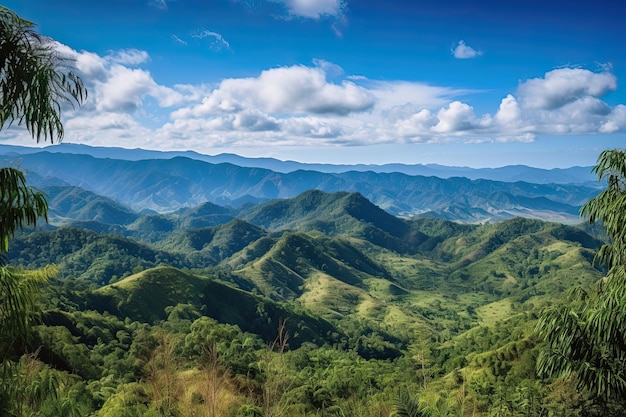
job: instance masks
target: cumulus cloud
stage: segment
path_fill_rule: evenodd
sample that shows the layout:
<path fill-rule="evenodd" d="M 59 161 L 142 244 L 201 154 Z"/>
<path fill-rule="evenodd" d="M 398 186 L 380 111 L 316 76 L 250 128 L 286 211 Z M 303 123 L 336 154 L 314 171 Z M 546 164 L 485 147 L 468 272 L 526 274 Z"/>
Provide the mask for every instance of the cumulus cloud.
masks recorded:
<path fill-rule="evenodd" d="M 116 112 L 134 112 L 142 103 L 147 96 L 151 96 L 155 98 L 161 106 L 166 107 L 172 106 L 183 101 L 183 95 L 173 89 L 158 85 L 153 79 L 148 71 L 141 69 L 133 69 L 119 65 L 113 65 L 108 71 L 106 79 L 103 81 L 95 83 L 96 105 L 97 110 L 101 111 Z"/>
<path fill-rule="evenodd" d="M 626 105 L 612 106 L 603 100 L 604 95 L 616 89 L 616 77 L 607 69 L 597 72 L 579 68 L 560 68 L 521 82 L 493 106 L 493 111 L 478 115 L 471 100 L 483 92 L 402 80 L 372 80 L 363 75 L 346 75 L 339 65 L 323 60 L 313 60 L 312 65 L 296 65 L 266 69 L 253 76 L 242 78 L 227 78 L 214 85 L 161 85 L 144 66 L 151 59 L 146 52 L 137 50 L 112 51 L 104 56 L 59 45 L 59 52 L 75 60 L 75 67 L 87 84 L 90 97 L 81 109 L 64 111 L 66 139 L 99 145 L 114 143 L 125 146 L 168 149 L 179 147 L 201 150 L 222 146 L 299 146 L 326 144 L 330 146 L 420 142 L 434 143 L 461 142 L 466 143 L 530 141 L 543 134 L 609 134 L 626 131 Z"/>
<path fill-rule="evenodd" d="M 440 133 L 457 133 L 469 130 L 476 124 L 476 117 L 473 108 L 468 104 L 457 101 L 453 101 L 445 108 L 440 109 L 437 114 L 438 123 L 432 127 L 432 131 Z"/>
<path fill-rule="evenodd" d="M 430 85 L 418 82 L 400 81 L 372 81 L 359 77 L 358 79 L 362 85 L 366 86 L 376 99 L 376 106 L 380 109 L 387 109 L 386 113 L 390 116 L 394 114 L 400 115 L 423 108 L 433 108 L 442 106 L 450 102 L 451 98 L 471 92 L 470 90 L 462 90 Z"/>
<path fill-rule="evenodd" d="M 534 78 L 521 83 L 518 88 L 517 92 L 523 105 L 528 108 L 552 110 L 586 97 L 601 97 L 610 91 L 615 90 L 617 86 L 616 77 L 607 71 L 599 73 L 579 68 L 563 68 L 550 71 L 542 78 Z"/>
<path fill-rule="evenodd" d="M 451 51 L 454 57 L 458 59 L 470 59 L 482 55 L 482 52 L 473 48 L 466 44 L 464 40 L 460 40 L 456 46 Z"/>
<path fill-rule="evenodd" d="M 605 122 L 601 125 L 600 130 L 601 133 L 614 133 L 620 131 L 626 131 L 626 105 L 617 105 L 613 110 Z"/>
<path fill-rule="evenodd" d="M 596 96 L 611 89 L 611 77 L 590 71 L 580 75 L 576 69 L 550 71 L 540 78 L 521 82 L 517 90 L 505 96 L 491 114 L 478 115 L 470 104 L 459 99 L 465 95 L 480 94 L 479 91 L 453 89 L 406 81 L 382 81 L 370 80 L 363 76 L 344 76 L 340 67 L 325 61 L 314 61 L 314 67 L 298 66 L 276 68 L 264 71 L 257 77 L 224 80 L 197 104 L 176 109 L 170 116 L 176 121 L 169 129 L 176 129 L 176 125 L 200 123 L 192 121 L 204 119 L 204 126 L 222 129 L 247 144 L 259 139 L 241 138 L 237 132 L 263 132 L 263 139 L 272 138 L 272 143 L 287 145 L 300 138 L 303 144 L 314 140 L 330 144 L 355 144 L 406 142 L 444 142 L 457 141 L 471 143 L 493 142 L 532 141 L 540 134 L 603 133 L 626 130 L 626 106 L 613 108 Z M 536 84 L 550 84 L 556 74 L 563 78 L 567 73 L 580 82 L 562 92 L 565 99 L 551 95 L 551 88 L 534 88 Z M 567 104 L 557 108 L 528 105 L 543 100 L 560 100 Z M 238 117 L 253 111 L 250 124 L 243 118 L 237 123 Z M 343 77 L 343 81 L 331 82 L 327 78 L 329 73 L 337 77 Z"/>
<path fill-rule="evenodd" d="M 303 117 L 292 118 L 283 122 L 283 129 L 291 135 L 299 137 L 324 138 L 328 139 L 341 137 L 345 132 L 345 125 L 335 120 L 327 119 L 316 117 L 307 116 Z"/>
<path fill-rule="evenodd" d="M 258 111 L 245 111 L 235 115 L 233 121 L 233 127 L 236 129 L 254 132 L 269 131 L 275 131 L 279 130 L 279 124 L 277 120 Z"/>
<path fill-rule="evenodd" d="M 176 85 L 169 87 L 156 82 L 148 70 L 140 67 L 149 61 L 150 57 L 145 51 L 130 49 L 111 51 L 103 56 L 87 51 L 78 51 L 61 44 L 56 44 L 59 53 L 73 61 L 74 70 L 81 76 L 88 90 L 88 98 L 80 109 L 64 108 L 66 139 L 79 137 L 85 140 L 113 135 L 117 141 L 120 137 L 127 141 L 138 140 L 142 137 L 150 137 L 150 130 L 142 124 L 166 117 L 166 114 L 157 115 L 159 109 L 182 105 L 190 101 L 196 101 L 206 95 L 205 86 Z"/>
<path fill-rule="evenodd" d="M 497 111 L 494 117 L 494 120 L 496 124 L 504 128 L 513 128 L 519 126 L 521 123 L 521 116 L 522 114 L 517 99 L 512 94 L 508 94 L 501 102 Z"/>
<path fill-rule="evenodd" d="M 489 141 L 500 142 L 520 141 L 525 142 L 534 140 L 538 134 L 578 134 L 626 132 L 626 107 L 619 105 L 614 108 L 602 100 L 602 96 L 616 88 L 616 80 L 614 74 L 574 68 L 564 68 L 547 72 L 544 76 L 521 82 L 516 91 L 505 96 L 494 113 L 477 117 L 469 104 L 458 100 L 453 100 L 435 112 L 410 105 L 398 106 L 391 109 L 385 119 L 388 123 L 393 122 L 399 134 L 405 137 L 413 137 L 417 140 L 444 141 L 453 138 L 473 143 Z"/>
<path fill-rule="evenodd" d="M 113 62 L 124 65 L 131 65 L 136 66 L 145 63 L 149 60 L 149 56 L 147 52 L 142 50 L 134 49 L 125 49 L 127 50 L 113 51 L 108 58 Z"/>
<path fill-rule="evenodd" d="M 613 108 L 601 99 L 604 95 L 616 88 L 616 77 L 607 71 L 597 72 L 579 68 L 562 68 L 547 72 L 543 77 L 530 79 L 520 83 L 515 93 L 507 95 L 502 101 L 494 119 L 496 125 L 501 131 L 543 134 L 603 133 L 623 131 L 625 127 L 616 122 L 620 117 L 616 117 L 619 107 Z"/>
<path fill-rule="evenodd" d="M 327 81 L 324 69 L 320 67 L 292 66 L 265 70 L 257 78 L 234 78 L 223 80 L 216 89 L 199 104 L 173 113 L 172 117 L 200 117 L 221 112 L 237 112 L 247 108 L 251 108 L 270 113 L 304 113 L 346 115 L 353 112 L 361 112 L 373 107 L 374 97 L 366 89 L 346 80 L 337 85 Z"/>

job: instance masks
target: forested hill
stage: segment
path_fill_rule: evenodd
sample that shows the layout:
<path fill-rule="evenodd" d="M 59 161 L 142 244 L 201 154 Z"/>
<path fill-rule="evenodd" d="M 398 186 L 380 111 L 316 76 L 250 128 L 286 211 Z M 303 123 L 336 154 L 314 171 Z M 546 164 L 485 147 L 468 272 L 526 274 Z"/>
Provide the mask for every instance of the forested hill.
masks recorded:
<path fill-rule="evenodd" d="M 357 172 L 329 173 L 301 170 L 285 173 L 258 168 L 248 168 L 226 163 L 216 164 L 180 157 L 169 159 L 131 161 L 92 157 L 88 155 L 39 152 L 30 154 L 0 156 L 0 162 L 5 165 L 18 165 L 28 173 L 28 179 L 31 184 L 40 187 L 67 185 L 75 186 L 112 199 L 138 212 L 145 210 L 167 212 L 208 202 L 222 206 L 238 207 L 247 203 L 257 203 L 278 198 L 292 198 L 308 190 L 359 192 L 373 203 L 392 214 L 407 217 L 419 214 L 465 222 L 483 222 L 496 221 L 519 216 L 571 223 L 577 222 L 579 206 L 598 192 L 594 185 L 560 184 L 536 184 L 525 182 L 507 182 L 456 177 L 444 179 L 432 176 L 414 176 L 398 173 Z"/>
<path fill-rule="evenodd" d="M 273 200 L 235 210 L 207 203 L 168 214 L 138 213 L 81 188 L 51 188 L 56 220 L 63 219 L 68 226 L 21 233 L 12 241 L 8 258 L 12 264 L 35 268 L 54 263 L 59 271 L 46 290 L 42 321 L 30 346 L 60 383 L 54 402 L 72 399 L 83 411 L 101 416 L 155 414 L 167 409 L 170 415 L 206 415 L 210 407 L 225 416 L 388 416 L 405 393 L 417 393 L 430 409 L 446 406 L 452 415 L 492 415 L 504 404 L 519 415 L 538 415 L 551 410 L 558 415 L 574 415 L 584 409 L 586 397 L 565 381 L 538 378 L 533 362 L 542 346 L 532 330 L 540 310 L 558 301 L 572 286 L 587 285 L 603 276 L 591 263 L 602 241 L 578 227 L 521 217 L 479 226 L 432 218 L 401 219 L 386 212 L 358 193 L 309 191 L 290 199 Z M 496 392 L 503 403 L 494 403 Z"/>

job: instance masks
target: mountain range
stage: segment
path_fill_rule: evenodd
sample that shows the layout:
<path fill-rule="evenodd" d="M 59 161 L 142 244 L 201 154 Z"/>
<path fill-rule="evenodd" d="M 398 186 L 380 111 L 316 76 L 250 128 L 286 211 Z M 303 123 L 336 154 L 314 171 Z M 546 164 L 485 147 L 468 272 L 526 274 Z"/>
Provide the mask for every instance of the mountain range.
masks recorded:
<path fill-rule="evenodd" d="M 20 231 L 11 242 L 8 262 L 33 269 L 54 263 L 59 272 L 46 289 L 46 305 L 36 342 L 43 361 L 95 387 L 118 371 L 127 379 L 111 382 L 97 407 L 106 407 L 124 387 L 143 386 L 144 361 L 172 341 L 179 341 L 182 359 L 203 342 L 220 349 L 220 361 L 238 382 L 229 393 L 255 386 L 257 363 L 281 352 L 271 350 L 284 334 L 286 364 L 303 364 L 308 371 L 296 370 L 307 381 L 318 370 L 326 382 L 341 363 L 355 363 L 340 381 L 362 381 L 352 377 L 365 365 L 371 378 L 355 385 L 368 387 L 363 395 L 370 399 L 372 391 L 409 384 L 425 398 L 442 398 L 450 392 L 454 405 L 466 386 L 472 386 L 476 415 L 487 415 L 499 387 L 505 386 L 511 401 L 518 401 L 519 387 L 552 388 L 552 380 L 538 380 L 533 362 L 542 347 L 533 330 L 540 311 L 558 302 L 574 286 L 588 286 L 604 275 L 592 259 L 605 240 L 597 228 L 518 217 L 487 224 L 469 224 L 425 216 L 397 217 L 365 197 L 364 192 L 409 204 L 418 192 L 432 204 L 459 203 L 449 214 L 485 210 L 476 204 L 539 203 L 557 213 L 597 190 L 583 185 L 514 183 L 458 178 L 445 179 L 394 174 L 348 172 L 344 175 L 306 171 L 283 174 L 257 168 L 211 163 L 180 157 L 164 160 L 129 161 L 45 152 L 23 155 L 19 166 L 28 168 L 29 179 L 48 193 L 51 223 L 46 229 Z M 161 194 L 150 201 L 183 200 L 183 196 L 210 195 L 217 183 L 247 203 L 226 206 L 207 201 L 162 211 L 133 208 L 121 199 L 104 196 L 103 192 L 127 197 L 142 191 L 138 184 Z M 168 375 L 181 379 L 188 392 L 190 374 L 207 362 L 205 352 L 197 360 L 168 370 Z M 354 394 L 342 385 L 330 397 L 347 408 Z M 296 395 L 305 384 L 299 382 L 283 389 L 294 396 L 298 406 L 309 397 Z M 318 188 L 329 184 L 363 190 L 326 192 Z M 189 409 L 202 401 L 188 399 L 180 408 Z M 291 198 L 285 195 L 301 188 L 309 188 Z M 567 395 L 578 393 L 574 387 L 564 389 Z M 273 192 L 284 197 L 262 199 Z M 574 415 L 566 411 L 554 415 Z"/>
<path fill-rule="evenodd" d="M 93 157 L 134 161 L 153 159 L 170 159 L 178 156 L 214 164 L 227 163 L 243 167 L 266 169 L 280 173 L 286 173 L 302 170 L 329 173 L 341 173 L 351 171 L 363 172 L 368 171 L 380 173 L 401 173 L 409 175 L 434 176 L 441 178 L 460 177 L 471 179 L 484 179 L 508 182 L 521 181 L 542 184 L 556 183 L 563 184 L 596 182 L 596 178 L 591 172 L 591 167 L 579 166 L 564 168 L 544 169 L 521 165 L 513 165 L 494 168 L 476 168 L 452 166 L 445 166 L 437 164 L 406 164 L 394 163 L 378 165 L 374 164 L 337 164 L 303 163 L 292 161 L 284 161 L 273 158 L 248 158 L 233 154 L 206 155 L 191 151 L 159 151 L 139 149 L 129 149 L 114 147 L 94 147 L 86 145 L 64 143 L 40 148 L 6 145 L 0 145 L 0 155 L 30 154 L 45 151 L 56 153 L 63 153 L 89 155 Z"/>
<path fill-rule="evenodd" d="M 55 263 L 63 280 L 75 279 L 100 287 L 80 302 L 83 307 L 146 322 L 164 320 L 169 307 L 188 302 L 216 319 L 262 334 L 271 335 L 278 317 L 293 317 L 293 325 L 305 327 L 289 330 L 302 336 L 294 344 L 314 339 L 321 343 L 338 343 L 333 334 L 344 334 L 337 323 L 362 323 L 366 319 L 385 342 L 373 349 L 361 347 L 360 353 L 366 357 L 389 358 L 398 356 L 398 336 L 413 328 L 433 335 L 438 327 L 454 329 L 456 333 L 532 307 L 528 300 L 538 304 L 573 285 L 591 282 L 601 275 L 592 265 L 593 255 L 603 242 L 581 228 L 519 217 L 494 224 L 471 225 L 430 218 L 401 219 L 386 212 L 357 193 L 310 190 L 294 198 L 274 200 L 232 211 L 209 204 L 165 214 L 133 214 L 123 210 L 101 209 L 107 204 L 91 204 L 92 210 L 103 213 L 102 219 L 69 221 L 65 227 L 18 234 L 7 256 L 14 263 L 33 268 Z M 91 199 L 94 195 L 76 187 L 70 194 L 59 193 L 52 199 L 58 207 L 74 204 L 72 212 L 81 217 L 90 211 L 77 202 Z M 353 337 L 362 337 L 363 329 L 355 328 Z M 264 311 L 274 319 L 262 321 Z M 190 271 L 213 278 L 197 278 Z"/>
<path fill-rule="evenodd" d="M 43 150 L 16 147 L 0 147 L 0 164 L 19 167 L 27 173 L 29 183 L 42 189 L 53 198 L 51 206 L 58 218 L 64 218 L 64 210 L 74 207 L 70 200 L 82 194 L 75 189 L 62 191 L 59 187 L 78 187 L 93 194 L 79 204 L 83 213 L 73 216 L 73 220 L 103 219 L 112 212 L 127 211 L 128 220 L 136 220 L 140 213 L 168 213 L 209 203 L 224 207 L 223 212 L 270 200 L 292 198 L 310 189 L 328 192 L 358 192 L 383 210 L 397 216 L 408 217 L 419 215 L 471 223 L 491 222 L 519 216 L 569 223 L 580 222 L 578 212 L 581 204 L 598 193 L 598 182 L 588 182 L 580 172 L 589 168 L 573 168 L 569 171 L 557 170 L 539 170 L 527 167 L 506 167 L 491 171 L 450 168 L 437 168 L 442 175 L 461 172 L 473 176 L 502 174 L 506 178 L 516 177 L 535 178 L 538 182 L 473 179 L 457 176 L 447 178 L 392 172 L 361 171 L 354 165 L 352 170 L 343 172 L 328 172 L 299 169 L 295 171 L 281 172 L 259 167 L 240 166 L 225 162 L 215 163 L 169 153 L 157 153 L 162 157 L 154 159 L 155 151 L 90 148 L 78 145 L 64 145 Z M 237 159 L 241 163 L 264 163 L 269 160 Z M 336 170 L 341 171 L 340 166 L 325 166 Z M 96 196 L 107 197 L 110 201 L 99 200 Z M 118 160 L 105 156 L 118 155 Z M 89 155 L 86 150 L 100 156 Z"/>

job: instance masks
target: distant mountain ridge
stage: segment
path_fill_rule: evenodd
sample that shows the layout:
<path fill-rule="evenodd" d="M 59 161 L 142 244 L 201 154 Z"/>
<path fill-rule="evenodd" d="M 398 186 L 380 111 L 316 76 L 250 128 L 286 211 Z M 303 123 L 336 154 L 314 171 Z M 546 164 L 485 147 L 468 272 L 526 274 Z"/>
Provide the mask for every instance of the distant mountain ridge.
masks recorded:
<path fill-rule="evenodd" d="M 454 177 L 446 179 L 430 176 L 353 171 L 334 173 L 301 170 L 283 173 L 261 168 L 242 167 L 228 163 L 215 164 L 179 156 L 169 159 L 147 159 L 135 161 L 96 157 L 88 155 L 45 151 L 32 153 L 0 155 L 0 165 L 18 166 L 27 172 L 30 184 L 44 188 L 58 204 L 75 205 L 74 198 L 82 199 L 83 210 L 89 210 L 74 219 L 88 221 L 111 217 L 125 217 L 124 225 L 134 222 L 140 213 L 164 213 L 200 206 L 208 203 L 222 207 L 222 213 L 209 205 L 205 214 L 197 213 L 189 225 L 196 227 L 212 226 L 233 217 L 223 206 L 234 208 L 276 199 L 290 199 L 312 189 L 331 193 L 340 192 L 359 193 L 375 205 L 395 216 L 409 217 L 423 215 L 470 223 L 498 221 L 518 216 L 570 223 L 580 222 L 578 212 L 581 205 L 598 193 L 598 183 L 576 184 L 541 184 L 518 181 L 510 182 Z M 103 204 L 94 195 L 106 197 L 114 201 Z M 62 191 L 58 188 L 68 186 L 80 189 Z M 154 227 L 168 229 L 167 224 L 163 223 Z M 77 196 L 85 191 L 94 194 Z"/>
<path fill-rule="evenodd" d="M 566 168 L 543 169 L 522 165 L 512 165 L 495 168 L 478 168 L 447 166 L 436 164 L 410 164 L 392 163 L 379 165 L 373 164 L 337 164 L 303 163 L 292 161 L 284 161 L 273 158 L 250 158 L 225 153 L 212 156 L 190 151 L 158 151 L 139 149 L 129 149 L 114 147 L 92 147 L 87 145 L 63 143 L 61 144 L 39 148 L 5 145 L 0 145 L 0 155 L 28 154 L 46 151 L 54 153 L 81 154 L 95 157 L 133 161 L 153 159 L 169 159 L 179 156 L 215 164 L 228 163 L 243 167 L 268 169 L 280 173 L 288 173 L 300 170 L 317 171 L 327 173 L 342 173 L 350 171 L 364 172 L 369 171 L 380 173 L 401 173 L 409 175 L 434 176 L 441 178 L 460 177 L 471 179 L 484 179 L 508 182 L 522 181 L 543 184 L 555 183 L 560 184 L 577 184 L 597 181 L 590 168 L 578 166 Z"/>

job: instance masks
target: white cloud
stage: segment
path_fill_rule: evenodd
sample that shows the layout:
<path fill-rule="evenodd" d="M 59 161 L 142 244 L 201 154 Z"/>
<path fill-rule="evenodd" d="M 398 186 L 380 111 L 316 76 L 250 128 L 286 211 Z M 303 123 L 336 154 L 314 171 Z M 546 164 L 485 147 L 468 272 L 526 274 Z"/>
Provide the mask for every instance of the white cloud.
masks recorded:
<path fill-rule="evenodd" d="M 455 141 L 468 143 L 532 141 L 540 134 L 563 134 L 626 131 L 626 107 L 613 109 L 597 97 L 583 95 L 558 109 L 543 109 L 524 106 L 520 100 L 538 100 L 530 94 L 535 90 L 521 88 L 503 98 L 493 114 L 477 116 L 472 105 L 457 99 L 462 96 L 481 92 L 447 88 L 406 81 L 374 81 L 362 76 L 344 76 L 344 80 L 334 84 L 327 80 L 326 71 L 339 76 L 344 72 L 334 64 L 323 61 L 314 61 L 315 67 L 298 66 L 277 68 L 264 71 L 257 77 L 224 80 L 198 103 L 172 112 L 171 116 L 175 121 L 171 129 L 175 128 L 180 119 L 209 119 L 212 126 L 221 128 L 226 136 L 236 137 L 247 145 L 260 140 L 271 140 L 272 144 L 310 143 L 313 139 L 317 143 L 358 145 L 377 143 L 420 142 L 446 142 Z M 252 110 L 258 116 L 263 115 L 258 124 L 235 123 L 236 116 Z M 602 84 L 596 82 L 592 71 L 586 77 L 592 83 L 581 91 L 603 92 Z M 263 138 L 241 138 L 238 132 L 263 130 Z M 551 72 L 544 77 L 532 81 L 536 83 L 551 79 Z M 271 120 L 268 130 L 260 121 Z M 263 129 L 250 129 L 260 125 Z"/>
<path fill-rule="evenodd" d="M 626 105 L 622 105 L 620 104 L 614 108 L 611 114 L 600 128 L 600 133 L 614 133 L 619 131 L 626 132 Z"/>
<path fill-rule="evenodd" d="M 304 18 L 319 19 L 327 16 L 334 17 L 338 17 L 342 16 L 345 5 L 344 0 L 272 0 L 284 4 L 290 15 Z"/>
<path fill-rule="evenodd" d="M 268 116 L 258 111 L 246 111 L 237 114 L 234 116 L 233 127 L 238 130 L 244 130 L 253 132 L 270 131 L 277 131 L 280 129 L 278 121 L 274 118 Z"/>
<path fill-rule="evenodd" d="M 291 118 L 282 123 L 284 130 L 290 134 L 298 137 L 321 138 L 326 138 L 328 139 L 341 137 L 345 132 L 345 124 L 340 123 L 335 120 L 309 116 L 303 117 Z"/>
<path fill-rule="evenodd" d="M 456 97 L 471 92 L 468 90 L 458 90 L 446 87 L 432 86 L 424 83 L 404 81 L 378 81 L 360 80 L 376 98 L 376 107 L 380 109 L 386 109 L 391 111 L 391 113 L 396 112 L 402 107 L 406 108 L 407 106 L 413 110 L 423 108 L 432 108 L 442 106 L 448 103 L 452 97 Z"/>
<path fill-rule="evenodd" d="M 216 32 L 210 31 L 205 29 L 205 30 L 198 31 L 190 35 L 194 38 L 199 39 L 210 39 L 209 46 L 210 48 L 216 51 L 227 50 L 231 50 L 231 47 L 228 41 L 226 41 L 222 35 Z"/>
<path fill-rule="evenodd" d="M 601 97 L 610 91 L 615 90 L 617 86 L 616 77 L 608 72 L 596 73 L 585 69 L 575 68 L 563 68 L 550 71 L 542 78 L 534 78 L 521 83 L 518 88 L 517 92 L 524 107 L 529 108 L 552 110 L 586 97 Z"/>
<path fill-rule="evenodd" d="M 451 134 L 459 134 L 465 131 L 469 131 L 488 127 L 491 123 L 491 119 L 488 115 L 479 120 L 475 116 L 473 108 L 468 104 L 458 101 L 454 101 L 449 104 L 447 108 L 443 108 L 438 111 L 437 116 L 438 121 L 436 125 L 432 127 L 432 132 Z"/>
<path fill-rule="evenodd" d="M 74 61 L 74 68 L 84 81 L 88 91 L 88 98 L 79 111 L 75 112 L 68 108 L 65 114 L 70 117 L 67 126 L 77 128 L 79 119 L 70 118 L 76 113 L 76 117 L 83 117 L 94 120 L 93 129 L 109 129 L 103 124 L 99 124 L 94 121 L 103 121 L 103 114 L 108 115 L 106 120 L 113 120 L 110 115 L 114 113 L 125 116 L 125 118 L 117 118 L 114 125 L 122 120 L 128 121 L 132 114 L 136 114 L 154 118 L 147 113 L 155 110 L 147 110 L 146 103 L 155 102 L 157 108 L 166 108 L 180 105 L 191 100 L 196 101 L 206 93 L 204 86 L 177 85 L 170 87 L 159 85 L 153 78 L 149 71 L 142 68 L 130 68 L 140 66 L 148 62 L 150 58 L 147 52 L 134 49 L 112 51 L 103 57 L 88 51 L 76 51 L 64 45 L 58 44 L 57 49 L 64 56 Z"/>
<path fill-rule="evenodd" d="M 131 116 L 128 114 L 123 114 L 107 112 L 102 112 L 96 115 L 82 116 L 78 116 L 71 119 L 66 123 L 65 128 L 68 130 L 95 131 L 115 129 L 126 130 L 139 127 L 139 123 Z"/>
<path fill-rule="evenodd" d="M 267 69 L 252 77 L 225 79 L 214 85 L 161 85 L 144 66 L 151 59 L 145 51 L 131 50 L 113 51 L 104 56 L 59 45 L 59 51 L 75 60 L 76 69 L 88 85 L 89 99 L 81 109 L 65 111 L 66 139 L 98 145 L 114 144 L 122 146 L 163 149 L 188 148 L 202 151 L 217 147 L 301 146 L 391 144 L 416 142 L 433 143 L 529 142 L 539 135 L 604 134 L 626 132 L 626 105 L 610 106 L 602 97 L 616 88 L 616 77 L 607 70 L 596 72 L 578 68 L 562 68 L 547 72 L 542 76 L 520 82 L 516 89 L 494 104 L 491 114 L 477 115 L 470 99 L 482 92 L 403 80 L 371 80 L 363 75 L 346 75 L 340 66 L 324 60 L 313 60 L 312 66 L 298 65 Z"/>
<path fill-rule="evenodd" d="M 456 46 L 456 47 L 452 49 L 452 53 L 455 58 L 460 59 L 470 59 L 482 55 L 482 52 L 473 48 L 466 44 L 464 40 L 460 40 Z"/>
<path fill-rule="evenodd" d="M 312 62 L 313 62 L 314 66 L 319 68 L 327 75 L 331 77 L 335 77 L 342 76 L 344 73 L 343 69 L 338 65 L 328 61 L 321 59 L 314 58 Z"/>
<path fill-rule="evenodd" d="M 183 95 L 170 88 L 158 85 L 153 79 L 148 71 L 140 69 L 133 69 L 120 65 L 115 64 L 109 69 L 106 79 L 102 82 L 98 82 L 94 85 L 95 89 L 96 105 L 97 110 L 101 111 L 118 112 L 134 112 L 142 103 L 147 96 L 151 96 L 157 99 L 160 105 L 164 107 L 168 107 L 177 104 L 183 100 Z"/>
<path fill-rule="evenodd" d="M 401 137 L 408 138 L 420 139 L 427 136 L 430 136 L 428 132 L 438 123 L 437 117 L 429 109 L 422 109 L 397 122 L 396 127 L 397 132 Z"/>
<path fill-rule="evenodd" d="M 257 78 L 235 78 L 223 80 L 216 89 L 199 104 L 191 107 L 175 111 L 171 117 L 200 117 L 221 112 L 237 112 L 247 108 L 257 109 L 263 112 L 276 113 L 304 113 L 346 115 L 353 112 L 366 111 L 374 105 L 374 97 L 366 89 L 346 80 L 339 84 L 330 83 L 326 79 L 326 72 L 320 67 L 293 66 L 276 68 L 263 71 Z"/>
<path fill-rule="evenodd" d="M 182 39 L 176 35 L 172 34 L 174 35 L 171 35 L 172 39 L 177 43 L 183 45 L 188 45 L 188 42 Z"/>
<path fill-rule="evenodd" d="M 74 61 L 74 67 L 87 79 L 100 79 L 106 75 L 106 70 L 107 60 L 94 53 L 86 51 L 78 52 L 67 46 L 56 42 L 55 47 L 60 55 Z"/>
<path fill-rule="evenodd" d="M 509 129 L 517 127 L 522 123 L 521 118 L 521 111 L 516 98 L 512 94 L 508 94 L 501 102 L 497 112 L 494 117 L 495 123 L 505 129 Z"/>
<path fill-rule="evenodd" d="M 147 52 L 142 50 L 134 49 L 124 49 L 126 50 L 115 51 L 111 53 L 108 57 L 111 61 L 119 64 L 126 65 L 131 65 L 136 66 L 148 62 L 149 56 Z"/>

